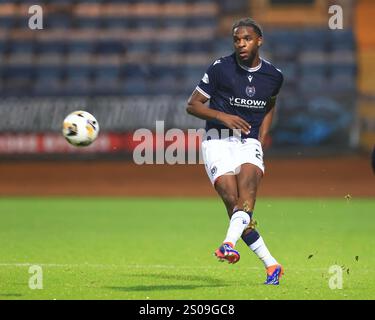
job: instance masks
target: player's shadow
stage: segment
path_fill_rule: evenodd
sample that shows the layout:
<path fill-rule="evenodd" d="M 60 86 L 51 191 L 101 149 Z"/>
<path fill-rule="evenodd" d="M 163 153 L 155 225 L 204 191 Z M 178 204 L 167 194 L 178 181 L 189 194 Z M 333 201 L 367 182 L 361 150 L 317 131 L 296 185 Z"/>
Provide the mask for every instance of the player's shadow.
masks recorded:
<path fill-rule="evenodd" d="M 224 287 L 229 286 L 221 279 L 217 279 L 208 277 L 193 275 L 167 274 L 154 273 L 150 274 L 127 274 L 127 276 L 132 278 L 136 277 L 145 278 L 152 278 L 153 282 L 158 279 L 163 280 L 171 280 L 184 282 L 189 281 L 198 281 L 204 283 L 192 284 L 167 284 L 163 285 L 161 284 L 151 285 L 153 284 L 148 285 L 128 286 L 129 287 L 124 286 L 106 287 L 106 288 L 114 290 L 123 291 L 131 291 L 135 292 L 140 291 L 154 291 L 177 290 L 189 290 L 193 289 L 202 288 Z"/>

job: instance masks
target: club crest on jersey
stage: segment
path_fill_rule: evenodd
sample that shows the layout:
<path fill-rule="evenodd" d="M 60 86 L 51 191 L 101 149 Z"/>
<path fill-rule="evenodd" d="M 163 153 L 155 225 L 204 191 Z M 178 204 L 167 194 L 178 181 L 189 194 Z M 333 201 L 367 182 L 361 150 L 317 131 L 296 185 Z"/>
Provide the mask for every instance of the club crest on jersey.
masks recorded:
<path fill-rule="evenodd" d="M 253 97 L 255 95 L 256 91 L 254 86 L 247 86 L 246 89 L 246 93 L 248 97 Z"/>

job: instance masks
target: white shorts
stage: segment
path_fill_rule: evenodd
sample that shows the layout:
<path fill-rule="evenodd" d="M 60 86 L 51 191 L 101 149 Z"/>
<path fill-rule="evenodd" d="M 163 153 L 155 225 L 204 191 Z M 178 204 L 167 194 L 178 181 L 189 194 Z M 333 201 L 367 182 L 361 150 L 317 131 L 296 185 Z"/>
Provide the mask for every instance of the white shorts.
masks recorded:
<path fill-rule="evenodd" d="M 264 174 L 265 169 L 263 161 L 263 152 L 262 147 L 259 141 L 252 138 L 242 139 L 232 136 L 224 139 L 218 139 L 204 140 L 202 143 L 202 154 L 207 174 L 210 179 L 212 184 L 214 184 L 217 178 L 223 175 L 228 174 L 237 175 L 240 171 L 241 165 L 245 163 L 249 163 L 254 165 L 261 169 Z"/>

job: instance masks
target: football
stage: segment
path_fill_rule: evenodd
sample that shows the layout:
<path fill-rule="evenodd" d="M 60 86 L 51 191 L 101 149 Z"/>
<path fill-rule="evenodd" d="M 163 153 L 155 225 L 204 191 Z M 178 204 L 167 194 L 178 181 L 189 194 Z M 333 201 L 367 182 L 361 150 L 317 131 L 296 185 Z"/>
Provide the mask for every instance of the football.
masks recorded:
<path fill-rule="evenodd" d="M 68 142 L 72 145 L 80 147 L 83 146 L 87 146 L 94 142 L 98 136 L 99 130 L 99 126 L 98 122 L 94 116 L 88 112 L 84 111 L 75 111 L 66 116 L 63 122 L 63 126 L 62 131 L 63 135 Z"/>

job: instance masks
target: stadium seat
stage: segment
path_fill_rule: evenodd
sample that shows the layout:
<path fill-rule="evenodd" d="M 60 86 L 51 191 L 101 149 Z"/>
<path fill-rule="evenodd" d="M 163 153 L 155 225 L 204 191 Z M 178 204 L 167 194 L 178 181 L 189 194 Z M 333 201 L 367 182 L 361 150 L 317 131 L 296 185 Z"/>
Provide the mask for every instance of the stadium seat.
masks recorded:
<path fill-rule="evenodd" d="M 349 92 L 354 93 L 356 89 L 356 79 L 349 73 L 334 73 L 333 75 L 332 73 L 329 83 L 330 91 L 334 93 L 340 93 L 344 94 L 351 93 Z"/>
<path fill-rule="evenodd" d="M 169 95 L 173 94 L 177 94 L 179 92 L 179 88 L 176 85 L 176 77 L 172 74 L 159 78 L 150 79 L 152 80 L 148 83 L 148 89 L 152 95 L 153 94 L 157 95 L 164 94 Z"/>
<path fill-rule="evenodd" d="M 32 39 L 27 26 L 27 17 L 18 15 L 5 15 L 0 18 L 0 31 L 17 30 L 16 35 L 11 34 L 0 40 L 1 79 L 12 79 L 14 93 L 25 87 L 29 78 L 36 79 L 31 91 L 35 94 L 73 94 L 143 94 L 147 95 L 160 93 L 187 94 L 197 85 L 206 69 L 213 60 L 233 52 L 232 39 L 227 34 L 221 35 L 214 32 L 223 26 L 221 13 L 242 13 L 244 8 L 248 8 L 248 1 L 244 0 L 234 2 L 209 0 L 117 0 L 49 0 L 44 3 L 50 13 L 44 17 L 45 32 L 35 33 Z M 265 42 L 261 50 L 261 56 L 265 58 L 269 57 L 282 70 L 285 79 L 284 88 L 295 86 L 303 93 L 316 90 L 322 84 L 318 81 L 338 82 L 335 90 L 351 90 L 356 75 L 355 40 L 353 31 L 349 29 L 333 31 L 320 28 L 283 29 L 264 28 Z M 19 76 L 26 68 L 33 70 L 25 73 L 25 79 L 23 83 Z M 213 41 L 208 41 L 209 37 L 207 30 L 212 30 Z M 63 32 L 55 37 L 51 31 L 56 32 L 68 30 L 72 32 Z M 170 10 L 174 6 L 179 9 L 175 14 Z M 188 32 L 192 32 L 192 36 L 185 36 Z M 113 38 L 107 36 L 113 31 Z M 3 3 L 14 3 L 10 0 Z M 3 80 L 2 88 L 6 85 Z M 31 4 L 31 0 L 25 1 Z"/>
<path fill-rule="evenodd" d="M 122 42 L 113 40 L 102 40 L 95 43 L 95 52 L 98 53 L 106 54 L 119 53 L 124 53 L 126 48 Z"/>
<path fill-rule="evenodd" d="M 0 54 L 2 54 L 6 52 L 8 47 L 8 45 L 7 41 L 5 41 L 1 39 L 0 40 Z"/>
<path fill-rule="evenodd" d="M 94 78 L 111 79 L 116 79 L 119 77 L 120 73 L 120 69 L 119 67 L 115 65 L 111 66 L 112 65 L 109 65 L 105 66 L 96 66 L 93 71 L 93 74 Z"/>
<path fill-rule="evenodd" d="M 329 60 L 329 62 L 334 64 L 337 63 L 343 63 L 355 65 L 356 63 L 356 61 L 355 52 L 351 50 L 346 50 L 339 49 L 341 50 L 331 50 L 327 57 Z"/>
<path fill-rule="evenodd" d="M 2 66 L 2 72 L 3 78 L 9 80 L 13 78 L 21 78 L 23 77 L 28 78 L 33 76 L 35 71 L 33 67 L 33 65 L 27 64 L 16 64 L 14 65 L 8 64 Z"/>
<path fill-rule="evenodd" d="M 328 68 L 327 64 L 302 64 L 304 65 L 300 65 L 301 74 L 302 76 L 306 76 L 308 77 L 310 75 L 314 76 L 315 75 L 319 76 L 323 76 L 328 73 Z"/>
<path fill-rule="evenodd" d="M 293 82 L 297 81 L 298 77 L 298 66 L 294 63 L 288 62 L 284 63 L 286 62 L 282 63 L 278 63 L 277 66 L 281 71 L 283 73 L 284 79 L 286 79 L 287 82 Z"/>
<path fill-rule="evenodd" d="M 120 89 L 122 94 L 127 95 L 141 95 L 145 94 L 147 95 L 149 94 L 147 81 L 144 77 L 140 77 L 138 76 L 136 77 L 130 77 L 126 78 L 124 82 L 122 87 Z"/>
<path fill-rule="evenodd" d="M 189 53 L 211 53 L 213 50 L 213 43 L 210 41 L 205 41 L 195 40 L 193 41 L 186 41 L 182 44 L 184 44 L 184 52 Z"/>
<path fill-rule="evenodd" d="M 17 19 L 15 17 L 11 16 L 2 16 L 0 19 L 0 29 L 6 30 L 9 29 L 13 28 L 15 26 Z"/>
<path fill-rule="evenodd" d="M 69 41 L 66 45 L 66 51 L 69 53 L 90 53 L 94 52 L 96 47 L 96 43 L 92 41 Z"/>
<path fill-rule="evenodd" d="M 306 29 L 302 31 L 300 37 L 301 35 L 300 48 L 301 50 L 310 51 L 324 51 L 328 48 L 329 42 L 329 36 L 331 32 L 326 30 L 311 28 L 313 29 Z"/>
<path fill-rule="evenodd" d="M 34 42 L 30 41 L 10 41 L 8 44 L 8 48 L 9 54 L 26 53 L 33 53 L 36 48 L 36 46 Z"/>
<path fill-rule="evenodd" d="M 353 51 L 355 48 L 355 42 L 354 35 L 352 30 L 335 30 L 335 32 L 329 32 L 329 38 L 330 42 L 331 50 L 344 50 Z"/>
<path fill-rule="evenodd" d="M 178 41 L 174 41 L 172 42 L 157 42 L 154 47 L 155 53 L 161 54 L 182 53 L 186 52 L 182 43 Z"/>
<path fill-rule="evenodd" d="M 236 14 L 248 11 L 249 5 L 249 4 L 247 0 L 243 0 L 231 1 L 220 0 L 220 6 L 224 13 L 229 14 Z M 214 2 L 211 0 L 195 0 L 198 2 L 202 3 L 206 2 L 210 3 Z"/>
<path fill-rule="evenodd" d="M 304 94 L 306 93 L 310 94 L 312 93 L 323 92 L 327 92 L 327 78 L 325 74 L 321 73 L 316 73 L 312 74 L 308 73 L 306 74 L 302 74 L 299 80 L 298 85 L 299 90 Z"/>
<path fill-rule="evenodd" d="M 232 53 L 233 51 L 233 44 L 231 39 L 229 39 L 226 37 L 222 38 L 220 37 L 212 44 L 213 54 L 216 56 L 214 57 L 219 57 L 228 55 Z"/>
<path fill-rule="evenodd" d="M 151 43 L 147 42 L 137 41 L 129 41 L 123 43 L 125 53 L 135 53 L 139 54 L 146 53 L 150 53 L 154 51 L 154 47 Z"/>
<path fill-rule="evenodd" d="M 91 83 L 89 75 L 83 74 L 78 75 L 70 74 L 61 85 L 62 85 L 62 92 L 66 95 L 70 96 L 71 95 L 85 96 L 90 94 L 91 87 Z"/>
<path fill-rule="evenodd" d="M 356 67 L 354 64 L 346 63 L 331 63 L 329 66 L 329 71 L 332 75 L 339 74 L 346 74 L 351 77 L 354 78 L 355 78 L 356 74 Z"/>
<path fill-rule="evenodd" d="M 19 72 L 13 73 L 7 77 L 4 77 L 2 83 L 3 81 L 3 95 L 8 96 L 23 96 L 28 95 L 30 94 L 31 88 L 33 81 L 32 72 L 28 73 L 23 70 Z"/>
<path fill-rule="evenodd" d="M 138 77 L 143 76 L 144 72 L 144 68 L 140 65 L 136 64 L 125 64 L 120 67 L 122 76 L 127 77 L 125 78 Z"/>
<path fill-rule="evenodd" d="M 44 77 L 37 78 L 35 82 L 32 84 L 34 84 L 32 93 L 35 95 L 40 96 L 49 96 L 60 95 L 64 95 L 63 85 L 63 81 L 58 77 L 52 76 L 42 76 Z"/>
<path fill-rule="evenodd" d="M 74 24 L 76 28 L 83 29 L 95 29 L 100 28 L 100 27 L 105 25 L 104 20 L 96 17 L 80 17 L 79 19 L 75 19 Z"/>
<path fill-rule="evenodd" d="M 161 20 L 162 19 L 158 18 L 140 17 L 134 21 L 134 28 L 138 29 L 136 30 L 141 30 L 145 28 L 147 29 L 151 29 L 156 30 L 160 28 L 161 24 Z"/>
<path fill-rule="evenodd" d="M 265 41 L 267 41 L 271 44 L 272 48 L 273 54 L 276 60 L 284 60 L 289 61 L 294 59 L 298 53 L 300 48 L 301 38 L 301 34 L 297 32 L 293 31 L 285 30 L 278 31 L 274 31 L 269 33 L 267 33 L 267 37 Z"/>
<path fill-rule="evenodd" d="M 50 52 L 59 53 L 65 53 L 67 48 L 67 44 L 65 41 L 61 41 L 57 40 L 55 41 L 40 41 L 36 42 L 35 46 L 37 50 L 37 52 L 42 53 L 52 53 Z"/>
<path fill-rule="evenodd" d="M 122 88 L 122 82 L 116 79 L 110 78 L 96 78 L 93 82 L 92 86 L 91 87 L 91 94 L 98 95 L 116 95 L 121 94 Z"/>
<path fill-rule="evenodd" d="M 89 77 L 93 76 L 93 69 L 91 65 L 89 64 L 69 64 L 71 65 L 66 65 L 64 68 L 64 72 L 65 76 L 72 78 L 75 77 Z"/>
<path fill-rule="evenodd" d="M 72 19 L 70 15 L 64 14 L 47 14 L 43 21 L 43 28 L 54 29 L 67 29 L 71 28 L 72 24 Z"/>
<path fill-rule="evenodd" d="M 108 16 L 104 17 L 100 20 L 96 18 L 97 23 L 100 23 L 94 27 L 98 27 L 99 25 L 103 26 L 103 28 L 111 29 L 122 28 L 126 29 L 127 28 L 134 28 L 135 24 L 135 22 L 131 19 L 121 17 L 111 16 Z"/>

